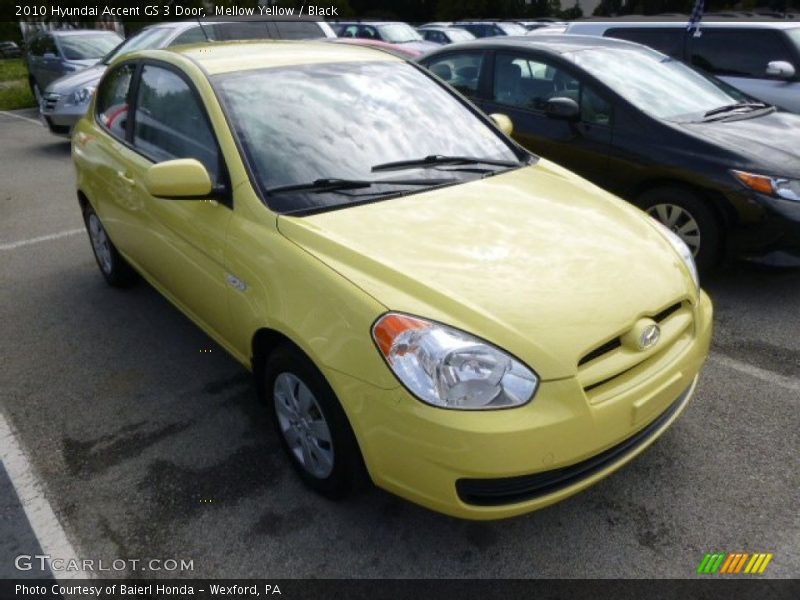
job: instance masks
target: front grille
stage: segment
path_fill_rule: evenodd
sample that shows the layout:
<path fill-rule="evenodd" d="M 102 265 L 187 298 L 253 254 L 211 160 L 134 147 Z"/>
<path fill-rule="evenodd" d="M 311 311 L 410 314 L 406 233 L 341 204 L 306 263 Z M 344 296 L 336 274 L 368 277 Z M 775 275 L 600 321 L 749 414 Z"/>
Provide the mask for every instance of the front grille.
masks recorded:
<path fill-rule="evenodd" d="M 55 109 L 60 98 L 60 94 L 49 93 L 44 96 L 42 103 L 42 112 L 51 112 Z"/>
<path fill-rule="evenodd" d="M 461 479 L 456 481 L 456 490 L 460 499 L 467 504 L 482 506 L 497 506 L 528 501 L 554 493 L 578 483 L 623 459 L 645 443 L 674 415 L 680 410 L 687 400 L 691 389 L 690 385 L 672 404 L 669 408 L 648 425 L 637 433 L 614 446 L 586 460 L 566 467 L 534 474 L 514 477 L 493 479 Z"/>
<path fill-rule="evenodd" d="M 616 337 L 591 350 L 579 360 L 577 374 L 578 380 L 590 403 L 597 404 L 615 397 L 629 387 L 637 385 L 644 378 L 650 377 L 650 371 L 666 368 L 673 360 L 677 359 L 690 344 L 693 334 L 693 309 L 690 302 L 684 301 L 672 304 L 652 314 L 650 318 L 657 322 L 661 330 L 660 341 L 653 347 L 646 350 L 631 348 L 622 343 L 622 336 Z"/>
<path fill-rule="evenodd" d="M 616 337 L 589 352 L 580 359 L 578 363 L 579 367 L 589 362 L 598 358 L 607 353 L 612 351 L 621 346 L 622 342 L 620 337 Z M 681 308 L 683 303 L 679 302 L 670 306 L 658 313 L 650 317 L 659 324 Z"/>

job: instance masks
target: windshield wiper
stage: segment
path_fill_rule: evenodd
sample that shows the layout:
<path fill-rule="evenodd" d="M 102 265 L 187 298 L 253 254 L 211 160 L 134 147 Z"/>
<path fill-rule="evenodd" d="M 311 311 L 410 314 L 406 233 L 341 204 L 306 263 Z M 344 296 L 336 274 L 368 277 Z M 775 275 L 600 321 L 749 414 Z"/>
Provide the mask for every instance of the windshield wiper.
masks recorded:
<path fill-rule="evenodd" d="M 291 192 L 310 192 L 314 193 L 335 192 L 366 188 L 377 185 L 437 186 L 457 181 L 453 178 L 425 179 L 368 180 L 363 180 L 332 178 L 320 178 L 311 182 L 274 187 L 264 190 L 269 194 L 277 194 Z"/>
<path fill-rule="evenodd" d="M 705 113 L 704 116 L 706 118 L 740 109 L 752 109 L 771 108 L 771 105 L 763 102 L 740 102 L 738 103 L 723 106 L 711 110 Z"/>
<path fill-rule="evenodd" d="M 504 167 L 517 167 L 522 166 L 522 163 L 518 162 L 485 158 L 461 156 L 430 155 L 423 158 L 404 160 L 384 163 L 373 166 L 372 172 L 398 170 L 409 168 L 423 168 L 444 165 L 470 165 L 481 164 Z"/>

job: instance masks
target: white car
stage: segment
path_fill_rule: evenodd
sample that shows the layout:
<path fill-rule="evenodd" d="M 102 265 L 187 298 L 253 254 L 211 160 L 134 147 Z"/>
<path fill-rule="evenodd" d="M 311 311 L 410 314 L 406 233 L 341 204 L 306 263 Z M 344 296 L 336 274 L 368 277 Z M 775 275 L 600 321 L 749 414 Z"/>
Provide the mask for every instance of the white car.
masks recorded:
<path fill-rule="evenodd" d="M 671 21 L 578 21 L 567 24 L 564 33 L 618 38 L 639 43 L 681 60 L 717 77 L 755 98 L 793 112 L 800 113 L 800 21 L 751 22 L 743 21 L 701 21 L 699 37 L 687 32 L 687 20 Z M 550 33 L 542 29 L 536 32 Z"/>

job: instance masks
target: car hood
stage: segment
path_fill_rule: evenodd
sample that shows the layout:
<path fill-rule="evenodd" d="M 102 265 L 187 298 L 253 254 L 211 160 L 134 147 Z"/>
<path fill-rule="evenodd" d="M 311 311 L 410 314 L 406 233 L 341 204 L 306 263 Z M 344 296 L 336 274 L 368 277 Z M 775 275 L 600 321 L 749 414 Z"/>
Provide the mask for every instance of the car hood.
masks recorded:
<path fill-rule="evenodd" d="M 579 358 L 595 347 L 628 330 L 640 316 L 652 315 L 690 294 L 692 285 L 681 260 L 644 213 L 544 159 L 536 165 L 476 181 L 389 200 L 300 217 L 280 216 L 278 230 L 390 309 L 436 320 L 475 334 L 520 357 L 547 380 L 575 375 Z"/>
<path fill-rule="evenodd" d="M 736 120 L 685 124 L 684 127 L 699 138 L 715 143 L 773 172 L 767 174 L 799 177 L 800 173 L 800 115 L 780 111 L 758 117 Z"/>
<path fill-rule="evenodd" d="M 106 65 L 102 64 L 94 64 L 94 65 L 80 71 L 70 73 L 52 82 L 47 88 L 47 92 L 65 95 L 87 86 L 96 86 L 106 69 Z"/>

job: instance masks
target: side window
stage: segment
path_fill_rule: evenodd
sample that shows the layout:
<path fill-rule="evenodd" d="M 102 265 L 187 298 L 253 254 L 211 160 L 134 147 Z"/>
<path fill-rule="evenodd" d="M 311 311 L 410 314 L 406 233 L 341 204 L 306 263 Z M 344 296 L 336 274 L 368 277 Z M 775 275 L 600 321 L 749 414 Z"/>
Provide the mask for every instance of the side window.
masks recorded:
<path fill-rule="evenodd" d="M 484 52 L 465 52 L 463 53 L 456 53 L 438 57 L 428 64 L 428 69 L 466 96 L 476 96 L 484 57 Z"/>
<path fill-rule="evenodd" d="M 593 90 L 582 84 L 568 72 L 557 67 L 540 60 L 521 57 L 510 54 L 499 53 L 496 57 L 494 76 L 494 101 L 499 103 L 518 108 L 536 111 L 543 111 L 549 98 L 564 97 L 574 100 L 581 109 L 581 120 L 591 124 L 608 125 L 611 121 L 611 105 Z"/>
<path fill-rule="evenodd" d="M 774 30 L 747 30 L 743 29 L 729 30 L 704 28 L 700 38 L 691 38 L 691 64 L 715 75 L 766 78 L 767 64 L 771 61 L 786 61 L 793 63 L 791 54 L 779 32 Z"/>
<path fill-rule="evenodd" d="M 361 26 L 358 31 L 357 37 L 362 38 L 376 40 L 381 40 L 381 36 L 375 28 L 371 26 Z"/>
<path fill-rule="evenodd" d="M 279 34 L 282 39 L 311 39 L 325 37 L 325 34 L 317 23 L 310 21 L 276 21 Z"/>
<path fill-rule="evenodd" d="M 134 64 L 129 63 L 121 66 L 113 71 L 105 77 L 100 84 L 97 92 L 96 113 L 99 121 L 111 134 L 120 139 L 125 139 L 129 107 L 128 100 L 128 93 L 135 68 Z"/>
<path fill-rule="evenodd" d="M 30 42 L 29 51 L 31 55 L 36 56 L 43 56 L 43 45 L 41 36 L 37 36 Z"/>
<path fill-rule="evenodd" d="M 195 158 L 205 165 L 215 182 L 219 172 L 219 156 L 215 138 L 201 106 L 187 83 L 173 71 L 150 65 L 144 65 L 139 85 L 134 123 L 134 145 L 155 162 L 181 158 Z"/>
<path fill-rule="evenodd" d="M 224 40 L 242 40 L 265 39 L 270 39 L 274 37 L 269 31 L 268 26 L 266 22 L 252 21 L 253 22 L 244 21 L 240 22 L 222 23 L 218 25 L 220 37 Z"/>
<path fill-rule="evenodd" d="M 343 31 L 339 34 L 339 37 L 346 37 L 353 38 L 357 37 L 358 30 L 358 26 L 354 25 L 350 25 L 345 27 Z"/>
<path fill-rule="evenodd" d="M 606 36 L 642 44 L 668 55 L 677 58 L 682 57 L 682 44 L 687 35 L 684 27 L 677 27 L 673 28 L 612 28 L 607 30 L 604 35 Z M 704 36 L 707 30 L 703 30 Z"/>
<path fill-rule="evenodd" d="M 207 41 L 206 34 L 208 34 L 208 39 L 214 40 L 211 32 L 211 28 L 207 26 L 206 33 L 205 35 L 199 26 L 188 29 L 176 37 L 169 45 L 172 46 L 184 44 L 190 44 L 203 43 Z"/>
<path fill-rule="evenodd" d="M 54 39 L 51 35 L 46 35 L 41 38 L 42 48 L 42 54 L 52 54 L 59 57 L 59 52 L 58 48 Z"/>

